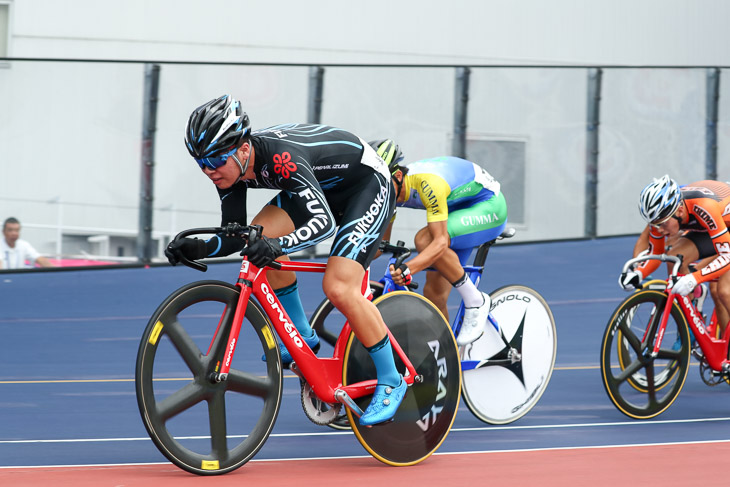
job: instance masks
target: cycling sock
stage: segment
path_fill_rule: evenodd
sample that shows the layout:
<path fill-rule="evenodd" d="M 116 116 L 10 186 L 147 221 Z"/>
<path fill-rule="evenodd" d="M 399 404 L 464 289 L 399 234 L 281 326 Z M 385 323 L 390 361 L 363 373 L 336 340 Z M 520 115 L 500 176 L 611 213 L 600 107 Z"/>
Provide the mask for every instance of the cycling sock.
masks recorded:
<path fill-rule="evenodd" d="M 292 321 L 301 336 L 306 338 L 312 336 L 313 330 L 310 326 L 305 314 L 298 291 L 298 285 L 296 280 L 291 285 L 278 289 L 274 291 L 276 295 Z"/>
<path fill-rule="evenodd" d="M 384 338 L 373 346 L 366 348 L 375 365 L 377 374 L 377 381 L 379 384 L 395 387 L 400 386 L 401 376 L 396 368 L 389 336 L 387 334 Z"/>
<path fill-rule="evenodd" d="M 464 275 L 457 281 L 451 284 L 459 292 L 466 308 L 473 308 L 479 307 L 484 303 L 484 299 L 481 293 L 470 279 L 467 276 L 465 271 Z"/>

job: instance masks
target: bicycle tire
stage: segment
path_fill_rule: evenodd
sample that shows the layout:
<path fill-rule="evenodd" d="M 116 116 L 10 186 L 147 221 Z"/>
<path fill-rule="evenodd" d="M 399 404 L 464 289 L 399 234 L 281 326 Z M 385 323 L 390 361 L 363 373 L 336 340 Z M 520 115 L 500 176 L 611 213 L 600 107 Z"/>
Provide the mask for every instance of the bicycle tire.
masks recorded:
<path fill-rule="evenodd" d="M 674 363 L 670 363 L 665 369 L 655 374 L 655 384 L 658 390 L 670 382 L 677 369 Z M 622 340 L 617 340 L 617 348 L 619 355 L 619 364 L 622 369 L 631 362 L 631 353 L 626 338 Z M 629 385 L 638 391 L 647 393 L 647 381 L 646 376 L 640 371 L 636 371 L 628 380 Z M 661 291 L 666 289 L 667 283 L 665 280 L 653 279 L 642 284 L 642 289 L 651 289 Z"/>
<path fill-rule="evenodd" d="M 662 341 L 662 345 L 656 357 L 651 356 L 662 312 L 668 299 L 666 292 L 650 289 L 645 289 L 634 293 L 621 303 L 611 316 L 602 340 L 600 365 L 603 384 L 611 402 L 624 414 L 635 419 L 649 419 L 662 413 L 672 404 L 681 391 L 687 376 L 690 358 L 689 332 L 685 318 L 678 304 L 674 301 Z M 636 388 L 636 372 L 643 374 L 646 379 L 646 388 Z M 658 374 L 673 369 L 666 380 L 657 380 Z M 630 354 L 629 358 L 622 356 L 623 352 Z M 629 347 L 622 346 L 625 340 Z"/>
<path fill-rule="evenodd" d="M 657 279 L 653 279 L 643 283 L 641 289 L 649 289 L 658 290 L 662 291 L 666 289 L 667 284 L 666 280 Z"/>
<path fill-rule="evenodd" d="M 557 349 L 557 334 L 554 317 L 546 301 L 536 290 L 521 285 L 508 285 L 491 292 L 492 304 L 491 312 L 511 346 L 521 355 L 521 360 L 504 365 L 488 365 L 462 371 L 462 393 L 467 407 L 478 419 L 489 424 L 507 424 L 515 421 L 525 415 L 536 405 L 548 386 L 554 366 Z M 488 323 L 484 333 L 476 341 L 462 348 L 461 360 L 507 359 L 509 350 L 495 328 Z"/>
<path fill-rule="evenodd" d="M 222 359 L 240 291 L 237 287 L 218 281 L 201 281 L 186 285 L 171 294 L 157 309 L 148 322 L 138 350 L 135 379 L 138 405 L 144 425 L 155 445 L 166 458 L 182 469 L 200 475 L 219 475 L 240 467 L 256 454 L 268 437 L 274 425 L 281 403 L 283 380 L 280 352 L 270 322 L 258 304 L 251 300 L 248 304 L 238 341 L 238 352 L 234 357 L 227 380 L 217 383 L 212 377 Z M 181 373 L 193 376 L 177 379 Z M 182 382 L 182 388 L 175 389 L 176 382 Z M 266 362 L 261 360 L 262 352 L 266 355 Z"/>
<path fill-rule="evenodd" d="M 317 307 L 311 316 L 310 321 L 310 325 L 325 342 L 334 347 L 345 320 L 344 316 L 338 312 L 335 317 L 331 315 L 335 308 L 328 298 L 325 298 Z M 373 296 L 373 300 L 382 295 L 384 286 L 381 282 L 370 280 L 370 286 Z"/>
<path fill-rule="evenodd" d="M 415 367 L 418 374 L 423 375 L 423 381 L 414 383 L 409 389 L 393 420 L 374 427 L 363 427 L 348 408 L 347 417 L 358 440 L 369 453 L 381 462 L 394 466 L 406 466 L 420 463 L 438 449 L 448 434 L 454 422 L 460 399 L 461 378 L 458 351 L 452 332 L 440 311 L 431 303 L 420 295 L 406 291 L 395 291 L 379 297 L 375 302 L 387 326 Z M 375 368 L 366 350 L 352 332 L 347 344 L 344 360 L 343 383 L 350 384 L 375 377 Z M 366 396 L 356 400 L 361 409 L 365 410 L 373 396 Z M 396 356 L 396 365 L 401 372 L 405 368 Z"/>

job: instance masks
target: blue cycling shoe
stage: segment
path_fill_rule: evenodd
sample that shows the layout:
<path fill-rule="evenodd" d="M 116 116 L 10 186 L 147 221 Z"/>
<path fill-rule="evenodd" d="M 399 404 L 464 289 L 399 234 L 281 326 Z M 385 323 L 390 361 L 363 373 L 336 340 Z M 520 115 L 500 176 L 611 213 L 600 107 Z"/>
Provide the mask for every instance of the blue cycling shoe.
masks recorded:
<path fill-rule="evenodd" d="M 696 348 L 697 344 L 694 334 L 691 329 L 689 330 L 690 348 L 692 349 Z M 681 341 L 680 337 L 677 337 L 672 347 L 673 352 L 674 351 L 679 351 L 681 348 Z"/>
<path fill-rule="evenodd" d="M 320 348 L 320 340 L 315 330 L 312 328 L 312 335 L 308 337 L 302 337 L 304 341 L 312 350 L 316 354 Z M 279 343 L 279 346 L 281 355 L 282 365 L 287 369 L 293 360 L 290 354 L 286 348 L 283 344 Z M 264 354 L 262 357 L 262 361 L 266 361 L 266 357 Z"/>
<path fill-rule="evenodd" d="M 407 391 L 407 384 L 401 375 L 400 384 L 396 387 L 381 385 L 377 385 L 371 401 L 368 407 L 359 420 L 360 425 L 369 426 L 385 422 L 391 420 L 400 406 Z"/>

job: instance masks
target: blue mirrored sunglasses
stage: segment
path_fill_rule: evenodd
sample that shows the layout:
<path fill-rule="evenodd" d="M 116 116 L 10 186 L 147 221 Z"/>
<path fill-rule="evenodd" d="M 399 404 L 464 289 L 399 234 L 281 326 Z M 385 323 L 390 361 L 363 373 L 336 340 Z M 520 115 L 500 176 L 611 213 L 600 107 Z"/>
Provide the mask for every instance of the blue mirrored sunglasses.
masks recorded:
<path fill-rule="evenodd" d="M 235 148 L 230 151 L 221 155 L 217 156 L 199 159 L 195 159 L 202 171 L 206 167 L 207 167 L 213 170 L 217 169 L 221 167 L 226 164 L 227 159 L 236 152 L 237 148 Z"/>

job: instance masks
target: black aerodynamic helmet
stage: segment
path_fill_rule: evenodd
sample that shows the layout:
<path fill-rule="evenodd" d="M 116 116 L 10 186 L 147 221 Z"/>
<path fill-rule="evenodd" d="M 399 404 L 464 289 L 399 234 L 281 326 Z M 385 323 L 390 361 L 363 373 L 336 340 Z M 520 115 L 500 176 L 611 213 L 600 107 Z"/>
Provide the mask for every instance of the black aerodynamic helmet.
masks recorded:
<path fill-rule="evenodd" d="M 215 169 L 224 164 L 229 156 L 237 150 L 251 131 L 249 117 L 243 110 L 240 102 L 229 95 L 224 95 L 195 109 L 189 117 L 185 131 L 185 143 L 189 152 L 202 168 L 206 166 Z"/>
<path fill-rule="evenodd" d="M 391 139 L 385 139 L 368 142 L 369 144 L 376 152 L 387 164 L 392 175 L 393 174 L 400 169 L 400 163 L 403 161 L 404 157 L 398 145 Z"/>

